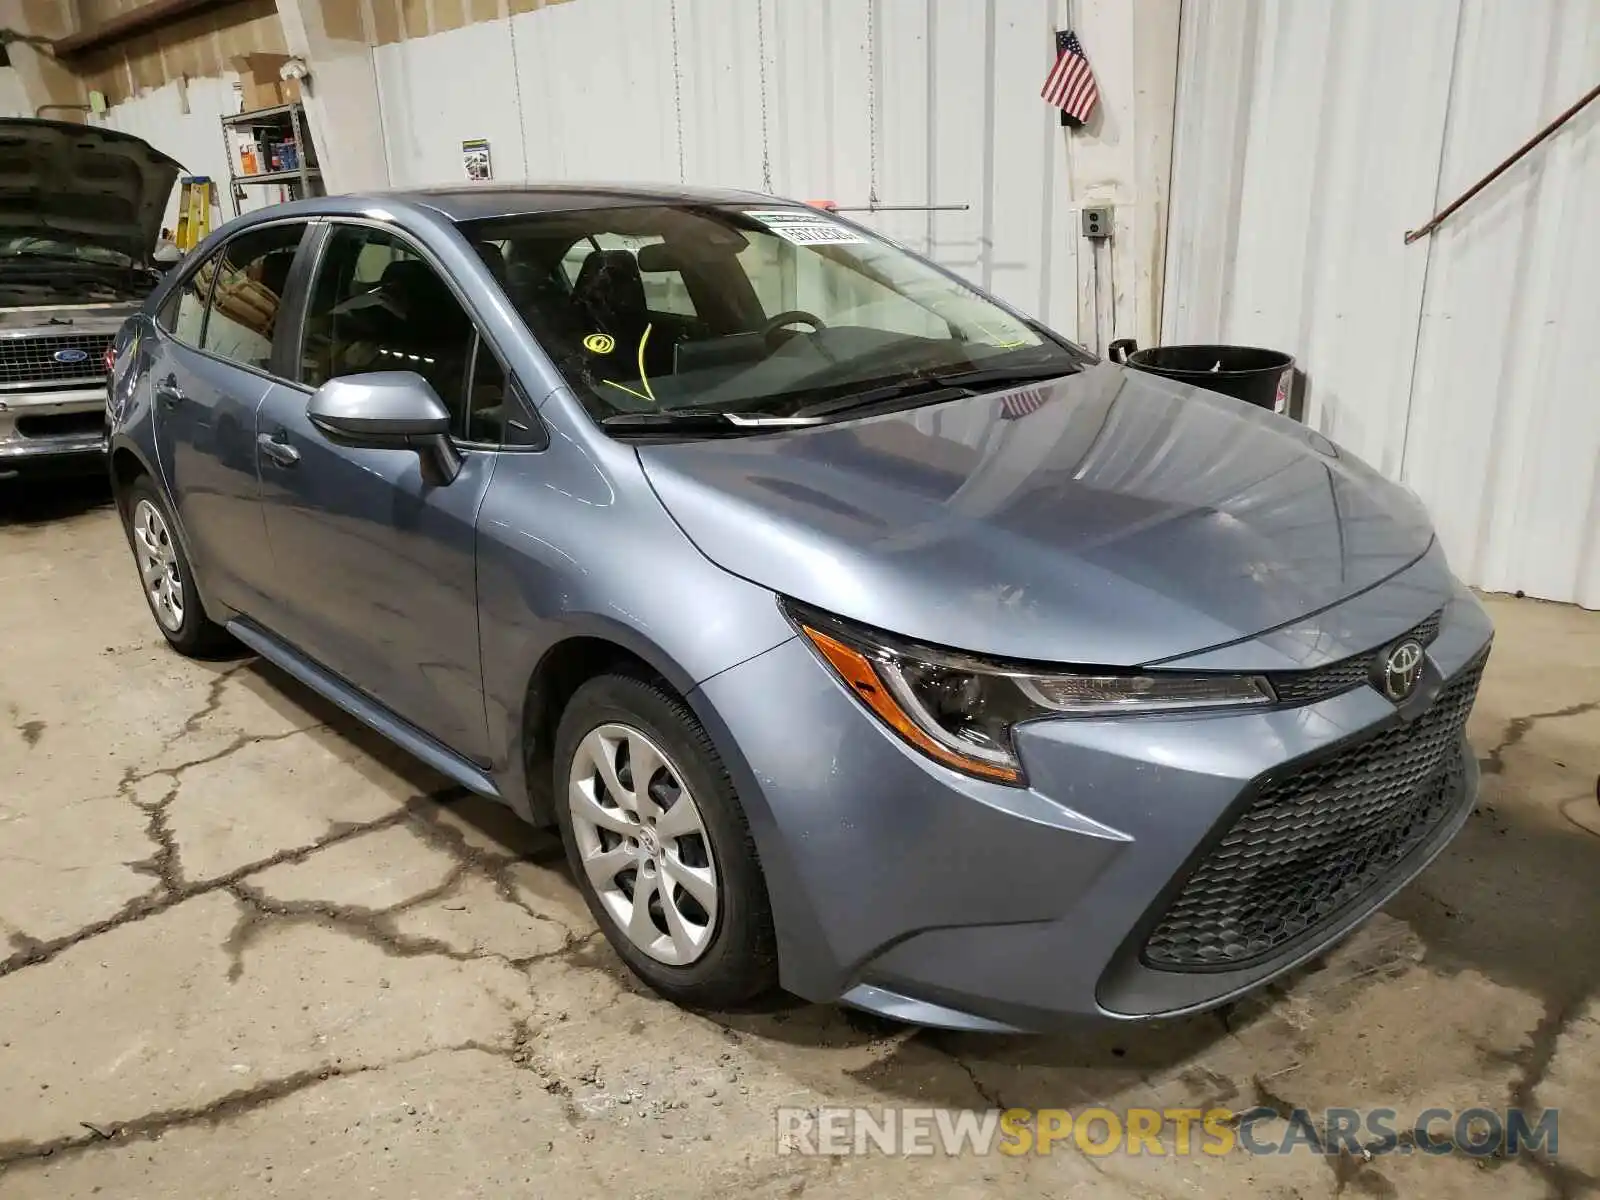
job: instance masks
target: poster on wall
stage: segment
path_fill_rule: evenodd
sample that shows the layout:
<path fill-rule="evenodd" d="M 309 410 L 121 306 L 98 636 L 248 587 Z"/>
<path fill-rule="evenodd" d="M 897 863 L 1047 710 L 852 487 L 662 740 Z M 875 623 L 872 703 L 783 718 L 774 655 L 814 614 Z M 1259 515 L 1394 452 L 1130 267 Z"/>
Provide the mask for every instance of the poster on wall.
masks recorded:
<path fill-rule="evenodd" d="M 489 145 L 487 139 L 471 139 L 462 141 L 463 160 L 468 180 L 476 181 L 490 180 L 492 176 L 492 168 Z"/>

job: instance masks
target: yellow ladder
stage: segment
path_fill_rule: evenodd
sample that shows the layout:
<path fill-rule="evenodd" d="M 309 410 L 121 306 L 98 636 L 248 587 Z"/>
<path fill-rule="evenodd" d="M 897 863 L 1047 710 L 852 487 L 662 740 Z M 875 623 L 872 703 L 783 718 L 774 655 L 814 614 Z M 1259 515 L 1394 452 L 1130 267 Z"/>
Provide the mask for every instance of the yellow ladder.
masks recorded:
<path fill-rule="evenodd" d="M 211 210 L 213 202 L 214 187 L 210 178 L 197 176 L 183 179 L 181 186 L 178 222 L 173 241 L 179 250 L 188 252 L 207 236 L 211 228 Z"/>

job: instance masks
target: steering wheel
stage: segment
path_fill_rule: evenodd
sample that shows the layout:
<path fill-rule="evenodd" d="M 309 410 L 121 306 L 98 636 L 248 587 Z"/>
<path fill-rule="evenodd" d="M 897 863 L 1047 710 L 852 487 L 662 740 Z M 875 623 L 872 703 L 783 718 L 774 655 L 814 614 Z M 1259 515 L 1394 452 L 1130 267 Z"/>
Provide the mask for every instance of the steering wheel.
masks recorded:
<path fill-rule="evenodd" d="M 826 328 L 825 323 L 815 315 L 802 310 L 789 310 L 778 314 L 766 322 L 761 332 L 764 339 L 771 345 L 775 334 L 787 326 L 802 322 L 811 325 L 816 332 Z"/>

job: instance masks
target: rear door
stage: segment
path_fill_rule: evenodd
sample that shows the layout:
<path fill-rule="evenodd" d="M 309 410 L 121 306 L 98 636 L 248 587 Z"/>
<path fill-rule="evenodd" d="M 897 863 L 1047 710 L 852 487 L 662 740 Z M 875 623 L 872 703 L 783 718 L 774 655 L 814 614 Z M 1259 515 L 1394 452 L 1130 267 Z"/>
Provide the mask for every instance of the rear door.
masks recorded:
<path fill-rule="evenodd" d="M 192 270 L 158 315 L 160 347 L 148 377 L 155 401 L 154 429 L 158 462 L 187 540 L 193 564 L 208 597 L 241 612 L 257 610 L 271 581 L 255 461 L 256 410 L 273 382 L 268 369 L 277 316 L 289 268 L 308 225 L 302 220 L 255 227 L 240 233 Z"/>
<path fill-rule="evenodd" d="M 488 754 L 477 620 L 475 520 L 498 457 L 493 447 L 468 441 L 498 429 L 491 402 L 469 403 L 502 368 L 437 263 L 415 243 L 391 228 L 337 221 L 327 228 L 305 302 L 303 341 L 296 364 L 299 380 L 272 389 L 261 407 L 257 429 L 263 507 L 274 563 L 273 601 L 261 622 L 323 666 L 463 756 L 482 760 Z M 364 449 L 333 443 L 312 425 L 305 412 L 313 389 L 332 378 L 382 370 L 413 370 L 425 377 L 455 418 L 465 460 L 460 475 L 443 487 L 423 481 L 418 454 L 409 449 Z"/>

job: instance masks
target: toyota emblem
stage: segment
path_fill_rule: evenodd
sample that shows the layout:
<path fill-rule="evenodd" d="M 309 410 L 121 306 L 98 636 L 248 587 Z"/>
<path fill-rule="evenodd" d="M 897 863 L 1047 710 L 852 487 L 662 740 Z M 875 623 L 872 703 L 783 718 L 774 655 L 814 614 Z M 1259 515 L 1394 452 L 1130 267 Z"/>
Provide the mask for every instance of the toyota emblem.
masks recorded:
<path fill-rule="evenodd" d="M 1384 695 L 1393 702 L 1398 704 L 1409 698 L 1415 690 L 1421 675 L 1424 658 L 1424 649 L 1418 641 L 1408 639 L 1399 643 L 1389 650 L 1382 663 L 1380 684 Z"/>

